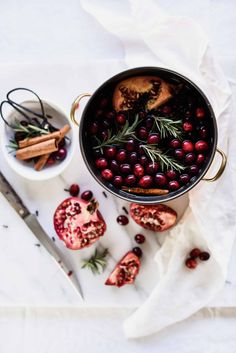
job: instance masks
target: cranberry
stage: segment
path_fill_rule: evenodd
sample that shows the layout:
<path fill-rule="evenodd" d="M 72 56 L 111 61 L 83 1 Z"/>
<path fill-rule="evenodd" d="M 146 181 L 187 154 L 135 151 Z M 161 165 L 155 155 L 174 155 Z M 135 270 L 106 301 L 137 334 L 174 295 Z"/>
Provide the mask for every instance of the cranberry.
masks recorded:
<path fill-rule="evenodd" d="M 150 187 L 153 181 L 153 179 L 150 175 L 146 175 L 144 176 L 140 179 L 138 185 L 139 183 L 139 186 L 143 188 L 147 188 Z"/>
<path fill-rule="evenodd" d="M 201 252 L 201 255 L 200 253 L 199 258 L 201 261 L 205 261 L 209 260 L 210 256 L 211 255 L 207 252 Z"/>
<path fill-rule="evenodd" d="M 138 247 L 134 247 L 132 250 L 132 251 L 136 256 L 140 258 L 142 255 L 142 250 Z"/>
<path fill-rule="evenodd" d="M 129 160 L 130 164 L 135 164 L 138 160 L 138 156 L 137 152 L 132 152 L 128 157 L 128 162 Z"/>
<path fill-rule="evenodd" d="M 197 267 L 197 263 L 195 259 L 194 259 L 191 258 L 187 259 L 185 263 L 186 267 L 188 267 L 190 269 L 195 269 Z"/>
<path fill-rule="evenodd" d="M 148 130 L 149 129 L 150 130 L 152 128 L 154 120 L 152 117 L 148 116 L 147 117 L 145 123 L 145 124 Z"/>
<path fill-rule="evenodd" d="M 185 154 L 183 150 L 181 149 L 177 149 L 174 151 L 174 155 L 178 160 L 179 158 L 179 160 L 184 158 Z"/>
<path fill-rule="evenodd" d="M 81 194 L 81 198 L 86 201 L 88 201 L 92 199 L 93 195 L 92 191 L 88 190 L 86 190 Z"/>
<path fill-rule="evenodd" d="M 185 120 L 188 121 L 189 121 L 192 115 L 191 110 L 190 112 L 189 110 L 185 112 Z"/>
<path fill-rule="evenodd" d="M 180 182 L 183 184 L 187 184 L 189 182 L 190 178 L 191 177 L 187 174 L 181 174 L 179 177 Z"/>
<path fill-rule="evenodd" d="M 119 165 L 116 160 L 111 160 L 110 165 L 110 169 L 115 172 L 118 172 L 120 167 L 119 166 Z"/>
<path fill-rule="evenodd" d="M 131 171 L 131 165 L 129 164 L 121 164 L 120 167 L 120 172 L 124 174 L 129 174 Z"/>
<path fill-rule="evenodd" d="M 124 125 L 126 122 L 126 116 L 125 115 L 120 113 L 121 114 L 119 114 L 116 116 L 116 120 L 119 125 Z"/>
<path fill-rule="evenodd" d="M 115 117 L 115 113 L 111 111 L 108 111 L 106 114 L 106 118 L 110 120 L 113 120 Z"/>
<path fill-rule="evenodd" d="M 141 142 L 138 146 L 138 151 L 140 155 L 145 155 L 145 153 L 143 148 L 143 144 Z"/>
<path fill-rule="evenodd" d="M 159 134 L 153 134 L 155 133 L 151 134 L 148 136 L 147 143 L 150 144 L 157 144 L 159 143 L 161 139 Z"/>
<path fill-rule="evenodd" d="M 208 134 L 208 129 L 204 126 L 202 126 L 199 131 L 199 135 L 202 139 L 206 139 Z"/>
<path fill-rule="evenodd" d="M 169 146 L 170 144 L 170 147 L 175 149 L 180 147 L 181 145 L 181 143 L 179 139 L 173 139 L 172 141 L 171 139 Z"/>
<path fill-rule="evenodd" d="M 201 250 L 199 248 L 195 248 L 193 249 L 192 249 L 189 255 L 191 256 L 189 257 L 196 259 L 201 254 Z"/>
<path fill-rule="evenodd" d="M 189 122 L 184 122 L 183 125 L 183 130 L 187 132 L 189 132 L 193 131 L 193 124 Z"/>
<path fill-rule="evenodd" d="M 109 169 L 105 169 L 103 170 L 102 170 L 101 174 L 104 179 L 107 180 L 111 180 L 113 177 L 113 172 Z"/>
<path fill-rule="evenodd" d="M 125 184 L 129 186 L 131 186 L 135 184 L 136 182 L 136 177 L 132 174 L 128 175 L 125 179 Z"/>
<path fill-rule="evenodd" d="M 92 122 L 89 128 L 89 132 L 93 135 L 97 134 L 98 130 L 99 127 L 98 122 L 94 121 L 95 122 Z"/>
<path fill-rule="evenodd" d="M 70 195 L 75 197 L 78 196 L 79 192 L 80 192 L 80 188 L 78 184 L 72 184 L 69 189 L 69 191 Z"/>
<path fill-rule="evenodd" d="M 106 159 L 101 157 L 102 158 L 97 159 L 95 162 L 97 168 L 100 169 L 105 169 L 108 165 L 108 163 Z"/>
<path fill-rule="evenodd" d="M 126 142 L 125 146 L 126 150 L 130 152 L 134 151 L 136 147 L 136 143 L 134 139 L 130 139 Z"/>
<path fill-rule="evenodd" d="M 177 182 L 179 181 L 173 180 L 168 183 L 169 189 L 174 191 L 175 190 L 179 189 L 180 188 L 180 184 Z"/>
<path fill-rule="evenodd" d="M 144 166 L 148 163 L 148 159 L 145 155 L 141 155 L 143 156 L 140 156 L 140 164 Z"/>
<path fill-rule="evenodd" d="M 144 243 L 145 241 L 145 236 L 142 234 L 136 234 L 134 238 L 137 243 L 140 244 Z"/>
<path fill-rule="evenodd" d="M 197 108 L 195 114 L 196 114 L 196 118 L 200 120 L 203 120 L 205 117 L 205 111 L 202 107 L 198 107 L 200 108 Z"/>
<path fill-rule="evenodd" d="M 168 178 L 168 179 L 173 180 L 177 178 L 178 174 L 176 171 L 172 170 L 169 170 L 165 173 Z"/>
<path fill-rule="evenodd" d="M 117 222 L 121 225 L 127 225 L 129 222 L 129 218 L 128 220 L 127 216 L 123 215 L 119 215 L 121 216 L 118 216 L 116 220 L 117 220 Z"/>
<path fill-rule="evenodd" d="M 144 111 L 140 111 L 139 114 L 139 119 L 144 119 L 146 116 L 146 112 Z"/>
<path fill-rule="evenodd" d="M 104 141 L 108 139 L 108 130 L 103 130 L 100 132 L 100 136 L 103 140 Z"/>
<path fill-rule="evenodd" d="M 197 165 L 193 165 L 189 167 L 189 173 L 193 175 L 197 175 L 199 171 L 199 169 Z"/>
<path fill-rule="evenodd" d="M 166 105 L 166 107 L 165 105 L 162 109 L 162 112 L 165 114 L 170 114 L 172 110 L 171 107 Z"/>
<path fill-rule="evenodd" d="M 193 153 L 188 153 L 185 157 L 185 162 L 186 164 L 190 164 L 194 162 L 195 158 L 195 154 Z"/>
<path fill-rule="evenodd" d="M 121 187 L 123 184 L 123 180 L 122 176 L 118 175 L 116 176 L 115 176 L 113 180 L 113 184 L 117 187 Z"/>
<path fill-rule="evenodd" d="M 166 185 L 168 181 L 166 177 L 163 173 L 157 173 L 155 176 L 155 182 L 158 186 L 162 186 Z"/>
<path fill-rule="evenodd" d="M 138 135 L 140 139 L 145 140 L 148 136 L 148 131 L 146 127 L 140 127 L 140 129 L 138 131 Z"/>
<path fill-rule="evenodd" d="M 202 154 L 198 154 L 196 160 L 196 164 L 198 165 L 202 165 L 203 164 L 205 160 L 205 156 Z"/>
<path fill-rule="evenodd" d="M 145 169 L 147 174 L 155 174 L 157 171 L 159 167 L 158 163 L 156 162 L 152 162 L 148 163 L 148 164 Z"/>
<path fill-rule="evenodd" d="M 61 148 L 65 147 L 66 143 L 65 137 L 64 139 L 63 137 L 59 143 L 58 142 L 58 147 Z"/>
<path fill-rule="evenodd" d="M 207 142 L 203 140 L 200 140 L 196 142 L 195 145 L 195 150 L 199 152 L 206 151 L 208 148 L 208 144 Z"/>
<path fill-rule="evenodd" d="M 195 151 L 194 150 L 194 145 L 191 141 L 187 140 L 185 140 L 184 142 L 183 140 L 182 147 L 182 149 L 185 150 L 183 151 L 187 153 Z"/>
<path fill-rule="evenodd" d="M 65 159 L 67 155 L 67 150 L 64 148 L 60 148 L 55 154 L 55 159 L 59 161 L 61 161 Z"/>
<path fill-rule="evenodd" d="M 46 163 L 46 165 L 50 166 L 55 164 L 55 159 L 53 157 L 49 157 Z"/>
<path fill-rule="evenodd" d="M 111 121 L 107 120 L 109 119 L 104 119 L 102 122 L 103 127 L 108 128 L 110 128 L 111 124 Z"/>
<path fill-rule="evenodd" d="M 138 177 L 142 177 L 144 174 L 144 167 L 140 164 L 135 164 L 133 170 L 133 171 L 135 175 L 136 176 Z"/>
<path fill-rule="evenodd" d="M 93 154 L 95 158 L 98 158 L 102 156 L 102 153 L 100 148 L 95 149 L 93 150 Z"/>
<path fill-rule="evenodd" d="M 100 106 L 101 108 L 105 108 L 108 104 L 108 99 L 106 98 L 102 98 L 100 102 Z"/>
<path fill-rule="evenodd" d="M 127 156 L 127 152 L 123 149 L 122 149 L 118 151 L 116 155 L 116 160 L 120 162 L 124 162 L 126 160 Z"/>
<path fill-rule="evenodd" d="M 96 111 L 95 116 L 96 118 L 100 118 L 103 114 L 103 110 L 100 109 Z"/>
<path fill-rule="evenodd" d="M 105 154 L 107 158 L 114 158 L 116 154 L 116 147 L 112 146 L 111 147 L 107 147 L 105 150 Z"/>

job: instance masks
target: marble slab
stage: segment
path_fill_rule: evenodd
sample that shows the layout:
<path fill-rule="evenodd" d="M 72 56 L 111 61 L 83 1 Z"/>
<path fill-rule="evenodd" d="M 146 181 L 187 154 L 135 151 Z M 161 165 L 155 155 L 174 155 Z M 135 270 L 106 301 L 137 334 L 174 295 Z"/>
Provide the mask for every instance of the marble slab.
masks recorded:
<path fill-rule="evenodd" d="M 0 200 L 0 263 L 4 269 L 4 278 L 0 286 L 0 305 L 71 305 L 136 307 L 142 303 L 156 285 L 156 264 L 152 259 L 164 240 L 166 234 L 157 235 L 142 229 L 131 220 L 127 226 L 120 226 L 116 221 L 117 216 L 124 213 L 123 207 L 129 208 L 129 204 L 107 193 L 107 199 L 103 194 L 103 190 L 91 177 L 83 161 L 77 144 L 77 151 L 71 163 L 62 175 L 47 181 L 32 182 L 21 177 L 14 173 L 0 154 L 0 169 L 16 190 L 32 213 L 38 214 L 39 221 L 49 236 L 55 238 L 55 246 L 58 246 L 69 261 L 74 275 L 79 279 L 85 300 L 82 304 L 79 299 L 67 284 L 62 275 L 44 249 L 36 245 L 38 242 L 1 196 Z M 21 86 L 34 89 L 44 99 L 53 102 L 61 108 L 68 114 L 72 100 L 80 93 L 89 91 L 91 92 L 105 80 L 125 68 L 123 61 L 112 61 L 102 62 L 90 62 L 71 65 L 1 65 L 1 89 L 0 99 L 3 99 L 8 90 Z M 110 253 L 108 266 L 102 275 L 95 276 L 86 269 L 81 269 L 82 261 L 87 258 L 94 252 L 95 246 L 78 251 L 72 251 L 65 248 L 62 242 L 58 240 L 53 227 L 53 214 L 57 206 L 68 194 L 64 189 L 74 182 L 79 183 L 81 190 L 91 189 L 99 202 L 101 211 L 107 221 L 107 231 L 96 246 L 108 248 Z M 134 285 L 119 289 L 103 285 L 105 280 L 117 261 L 129 250 L 135 245 L 134 235 L 140 232 L 146 235 L 146 241 L 143 247 L 144 254 L 140 273 Z M 233 271 L 230 271 L 225 290 L 216 299 L 216 305 L 236 305 L 235 293 L 236 289 L 236 279 Z M 169 203 L 181 216 L 188 203 L 188 197 L 183 198 Z"/>

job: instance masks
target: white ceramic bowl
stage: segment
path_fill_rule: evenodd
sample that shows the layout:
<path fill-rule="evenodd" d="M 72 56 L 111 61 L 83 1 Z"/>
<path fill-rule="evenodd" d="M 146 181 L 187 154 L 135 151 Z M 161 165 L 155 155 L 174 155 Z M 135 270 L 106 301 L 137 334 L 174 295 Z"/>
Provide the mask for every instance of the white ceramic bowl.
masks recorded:
<path fill-rule="evenodd" d="M 10 139 L 14 137 L 14 133 L 12 129 L 5 124 L 2 124 L 1 129 L 1 150 L 4 156 L 6 161 L 13 170 L 21 176 L 30 180 L 46 180 L 57 176 L 61 174 L 66 168 L 69 164 L 71 160 L 75 150 L 77 136 L 70 121 L 64 112 L 53 104 L 46 101 L 42 100 L 45 109 L 45 113 L 53 117 L 52 123 L 55 127 L 60 128 L 66 124 L 70 124 L 71 129 L 67 135 L 70 139 L 70 143 L 67 143 L 67 156 L 63 161 L 59 162 L 54 165 L 50 166 L 46 166 L 40 171 L 35 171 L 33 165 L 24 161 L 20 161 L 15 158 L 15 152 L 9 153 L 9 148 L 7 148 Z M 38 101 L 28 100 L 30 101 L 25 101 L 21 104 L 28 108 L 37 112 L 41 112 L 39 103 Z M 5 119 L 10 123 L 16 120 L 20 121 L 23 120 L 22 115 L 13 109 Z"/>

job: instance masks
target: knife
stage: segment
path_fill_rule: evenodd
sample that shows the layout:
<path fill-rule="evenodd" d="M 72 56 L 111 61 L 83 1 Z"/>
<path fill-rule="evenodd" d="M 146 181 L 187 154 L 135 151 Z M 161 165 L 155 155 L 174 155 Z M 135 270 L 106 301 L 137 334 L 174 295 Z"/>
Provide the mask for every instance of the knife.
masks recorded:
<path fill-rule="evenodd" d="M 35 215 L 30 213 L 30 212 L 21 199 L 0 171 L 0 191 L 5 197 L 18 214 L 24 221 L 39 241 L 51 256 L 64 275 L 68 282 L 80 297 L 83 301 L 83 296 L 80 284 L 77 278 L 71 273 L 70 268 L 66 263 L 60 250 L 55 246 L 54 242 L 50 239 L 41 226 L 38 221 Z"/>

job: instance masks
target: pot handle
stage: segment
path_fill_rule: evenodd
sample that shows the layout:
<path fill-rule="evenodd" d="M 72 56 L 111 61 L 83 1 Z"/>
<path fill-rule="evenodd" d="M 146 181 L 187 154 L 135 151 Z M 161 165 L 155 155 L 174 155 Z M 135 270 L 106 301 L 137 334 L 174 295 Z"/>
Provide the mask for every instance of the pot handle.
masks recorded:
<path fill-rule="evenodd" d="M 72 104 L 70 114 L 70 118 L 72 122 L 78 126 L 79 126 L 79 124 L 76 119 L 75 117 L 75 113 L 78 108 L 79 108 L 79 104 L 82 98 L 83 99 L 85 97 L 89 97 L 93 94 L 88 93 L 85 93 L 81 94 L 76 98 Z"/>
<path fill-rule="evenodd" d="M 223 173 L 225 169 L 227 161 L 227 157 L 226 155 L 221 149 L 217 148 L 216 149 L 216 153 L 217 151 L 220 155 L 222 160 L 219 169 L 215 175 L 216 176 L 214 176 L 210 178 L 203 178 L 202 180 L 206 181 L 213 182 L 220 178 L 220 177 Z"/>

